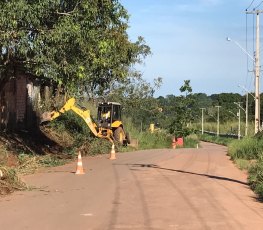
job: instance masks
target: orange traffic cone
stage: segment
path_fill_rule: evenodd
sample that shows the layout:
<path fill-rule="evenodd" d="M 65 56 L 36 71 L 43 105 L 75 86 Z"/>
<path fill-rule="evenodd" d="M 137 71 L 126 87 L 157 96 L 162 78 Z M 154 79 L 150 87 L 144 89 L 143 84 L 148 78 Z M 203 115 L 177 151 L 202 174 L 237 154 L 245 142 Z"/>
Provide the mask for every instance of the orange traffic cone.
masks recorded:
<path fill-rule="evenodd" d="M 81 154 L 81 153 L 79 150 L 78 156 L 77 169 L 75 174 L 78 175 L 80 175 L 85 174 L 83 168 Z"/>
<path fill-rule="evenodd" d="M 116 158 L 115 150 L 115 146 L 113 143 L 112 148 L 110 154 L 110 160 L 115 160 Z"/>
<path fill-rule="evenodd" d="M 177 138 L 173 137 L 172 142 L 172 148 L 175 149 L 176 149 L 176 139 Z"/>

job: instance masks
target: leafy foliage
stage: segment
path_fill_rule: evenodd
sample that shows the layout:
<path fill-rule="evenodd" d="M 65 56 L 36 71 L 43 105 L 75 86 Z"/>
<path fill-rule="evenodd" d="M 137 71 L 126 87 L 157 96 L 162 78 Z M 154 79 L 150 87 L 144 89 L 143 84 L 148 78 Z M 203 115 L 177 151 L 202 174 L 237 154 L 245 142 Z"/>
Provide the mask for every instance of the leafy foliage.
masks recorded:
<path fill-rule="evenodd" d="M 178 137 L 181 136 L 185 137 L 189 135 L 192 131 L 187 126 L 187 124 L 193 120 L 193 117 L 192 108 L 194 104 L 194 99 L 191 94 L 192 90 L 191 86 L 190 85 L 190 80 L 185 80 L 184 85 L 180 88 L 180 92 L 185 93 L 185 96 L 181 96 L 176 100 L 174 117 L 173 120 L 170 125 L 169 128 L 170 133 Z"/>
<path fill-rule="evenodd" d="M 16 170 L 12 168 L 3 166 L 0 166 L 0 170 L 1 170 L 4 176 L 0 181 L 0 195 L 5 195 L 12 192 L 16 190 L 25 190 L 27 187 L 25 183 L 19 178 Z"/>
<path fill-rule="evenodd" d="M 249 171 L 249 175 L 248 180 L 252 189 L 258 194 L 260 199 L 263 199 L 263 162 L 262 157 L 258 162 L 251 167 L 250 167 Z"/>
<path fill-rule="evenodd" d="M 153 97 L 155 90 L 159 88 L 162 82 L 161 78 L 154 79 L 154 84 L 152 85 L 148 82 L 142 79 L 142 76 L 137 72 L 130 72 L 130 76 L 125 82 L 114 85 L 108 95 L 107 100 L 111 100 L 120 102 L 123 106 L 123 114 L 128 117 L 131 117 L 134 125 L 138 127 L 143 126 L 144 129 L 149 126 L 150 123 L 154 123 L 159 121 L 162 114 L 162 108 L 159 104 L 157 100 Z"/>
<path fill-rule="evenodd" d="M 128 22 L 129 17 L 127 12 L 118 0 L 98 0 L 90 1 L 86 0 L 82 1 L 73 0 L 45 0 L 41 1 L 35 0 L 9 0 L 11 1 L 0 1 L 0 48 L 2 51 L 0 54 L 0 71 L 5 73 L 3 77 L 14 71 L 18 67 L 22 68 L 27 72 L 39 77 L 43 80 L 51 80 L 54 84 L 61 85 L 69 92 L 84 90 L 84 85 L 91 95 L 97 93 L 102 94 L 104 89 L 106 89 L 114 82 L 120 82 L 126 79 L 130 66 L 141 61 L 146 56 L 150 53 L 150 49 L 145 43 L 142 37 L 139 37 L 137 41 L 133 42 L 130 41 L 127 34 Z"/>
<path fill-rule="evenodd" d="M 252 159 L 258 159 L 259 155 L 263 152 L 263 142 L 262 140 L 258 140 L 254 138 L 245 138 L 241 140 L 243 141 L 238 140 L 232 141 L 229 145 L 228 152 L 230 156 L 234 159 L 238 158 L 243 159 L 251 160 Z"/>
<path fill-rule="evenodd" d="M 152 133 L 148 132 L 143 132 L 139 134 L 139 149 L 152 149 L 165 148 L 169 148 L 171 145 L 171 136 L 167 133 L 163 131 L 159 132 Z"/>

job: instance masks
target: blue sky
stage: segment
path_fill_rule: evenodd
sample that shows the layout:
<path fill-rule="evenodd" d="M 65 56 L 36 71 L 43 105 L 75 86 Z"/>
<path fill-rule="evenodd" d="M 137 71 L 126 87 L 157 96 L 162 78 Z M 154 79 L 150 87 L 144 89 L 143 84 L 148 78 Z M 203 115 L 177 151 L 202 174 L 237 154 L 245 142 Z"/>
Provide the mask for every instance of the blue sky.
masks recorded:
<path fill-rule="evenodd" d="M 143 74 L 143 78 L 150 82 L 155 78 L 159 77 L 163 77 L 163 83 L 160 89 L 156 92 L 155 96 L 165 96 L 171 94 L 176 95 L 180 94 L 179 88 L 183 85 L 184 80 L 190 80 L 193 91 L 193 93 L 205 93 L 209 95 L 217 93 L 246 93 L 237 85 L 242 85 L 251 92 L 254 91 L 254 74 L 246 70 L 253 70 L 253 65 L 252 60 L 233 42 L 227 42 L 225 37 L 230 37 L 237 42 L 243 47 L 253 56 L 253 34 L 255 21 L 253 15 L 246 15 L 245 11 L 253 0 L 120 0 L 120 3 L 128 10 L 130 17 L 128 34 L 133 42 L 139 36 L 143 36 L 147 44 L 151 47 L 152 55 L 146 58 L 144 65 L 136 67 L 141 70 Z M 248 9 L 251 10 L 262 2 L 261 0 L 254 0 L 253 5 Z M 262 3 L 257 9 L 263 9 Z M 262 22 L 263 24 L 263 14 L 261 14 Z"/>

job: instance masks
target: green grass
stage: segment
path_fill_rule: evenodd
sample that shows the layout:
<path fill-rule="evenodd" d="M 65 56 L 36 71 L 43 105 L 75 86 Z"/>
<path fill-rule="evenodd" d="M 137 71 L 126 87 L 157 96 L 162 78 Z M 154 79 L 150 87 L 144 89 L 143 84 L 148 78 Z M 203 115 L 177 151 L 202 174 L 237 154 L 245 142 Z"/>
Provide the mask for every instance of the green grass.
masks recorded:
<path fill-rule="evenodd" d="M 259 161 L 252 165 L 249 169 L 249 175 L 248 180 L 251 187 L 259 197 L 261 199 L 263 199 L 263 162 L 262 157 Z"/>
<path fill-rule="evenodd" d="M 3 176 L 0 180 L 0 195 L 5 195 L 10 193 L 16 190 L 23 190 L 27 189 L 27 187 L 25 183 L 21 181 L 16 170 L 13 168 L 8 167 L 4 166 L 0 166 L 0 170 L 2 171 L 3 175 Z"/>
<path fill-rule="evenodd" d="M 230 121 L 228 122 L 220 123 L 219 130 L 221 134 L 238 134 L 238 122 L 236 121 Z M 215 132 L 216 134 L 217 130 L 217 122 L 204 122 L 204 130 L 206 131 Z M 250 122 L 248 125 L 248 136 L 253 136 L 254 134 L 254 123 Z M 192 123 L 190 127 L 196 130 L 201 130 L 201 122 L 199 123 Z M 245 122 L 241 122 L 241 136 L 245 136 Z"/>
<path fill-rule="evenodd" d="M 263 150 L 263 141 L 255 138 L 248 137 L 241 140 L 235 140 L 231 142 L 228 146 L 228 154 L 234 159 L 248 159 L 246 160 L 258 159 L 259 154 L 261 154 Z"/>
<path fill-rule="evenodd" d="M 235 159 L 234 161 L 238 168 L 242 170 L 249 170 L 250 168 L 254 163 L 254 161 L 243 159 Z"/>
<path fill-rule="evenodd" d="M 198 135 L 199 139 L 203 141 L 210 142 L 218 144 L 227 146 L 227 145 L 231 143 L 234 139 L 230 138 L 221 137 L 205 134 L 201 135 Z"/>
<path fill-rule="evenodd" d="M 171 147 L 171 136 L 164 131 L 163 130 L 159 130 L 159 131 L 152 133 L 148 132 L 144 132 L 140 133 L 137 137 L 139 141 L 139 149 L 154 149 L 167 148 Z"/>
<path fill-rule="evenodd" d="M 260 199 L 263 199 L 263 140 L 260 134 L 258 134 L 257 137 L 249 137 L 238 140 L 233 139 L 229 138 L 223 138 L 212 136 L 205 135 L 201 135 L 200 138 L 202 140 L 208 141 L 220 144 L 227 145 L 228 147 L 228 154 L 231 158 L 241 170 L 247 170 L 249 175 L 248 178 L 249 183 L 253 191 L 257 194 Z"/>
<path fill-rule="evenodd" d="M 184 146 L 182 147 L 187 148 L 196 148 L 197 146 L 198 143 L 199 145 L 199 139 L 197 135 L 195 134 L 191 134 L 188 136 L 183 138 L 184 144 Z"/>
<path fill-rule="evenodd" d="M 164 130 L 161 129 L 152 133 L 148 131 L 144 132 L 136 133 L 133 137 L 138 139 L 139 145 L 138 149 L 143 149 L 141 150 L 148 149 L 152 149 L 171 148 L 172 146 L 172 136 Z M 196 148 L 196 146 L 199 142 L 197 135 L 193 134 L 189 136 L 184 138 L 184 143 L 183 147 L 186 148 Z M 179 147 L 180 149 L 179 145 L 177 148 Z"/>

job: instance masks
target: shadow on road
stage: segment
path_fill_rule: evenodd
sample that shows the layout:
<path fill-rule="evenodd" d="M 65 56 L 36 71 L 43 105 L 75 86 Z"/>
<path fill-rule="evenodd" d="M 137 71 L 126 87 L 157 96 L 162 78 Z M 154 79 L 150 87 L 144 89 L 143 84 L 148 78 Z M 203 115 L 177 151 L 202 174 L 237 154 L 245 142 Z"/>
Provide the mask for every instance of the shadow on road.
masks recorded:
<path fill-rule="evenodd" d="M 245 185 L 248 185 L 248 183 L 241 181 L 225 177 L 218 176 L 206 174 L 201 173 L 197 173 L 181 170 L 175 169 L 163 168 L 157 165 L 153 164 L 124 164 L 133 167 L 139 167 L 156 168 L 162 170 L 164 170 L 176 172 L 181 173 L 194 175 L 207 177 L 212 179 L 228 181 Z"/>

